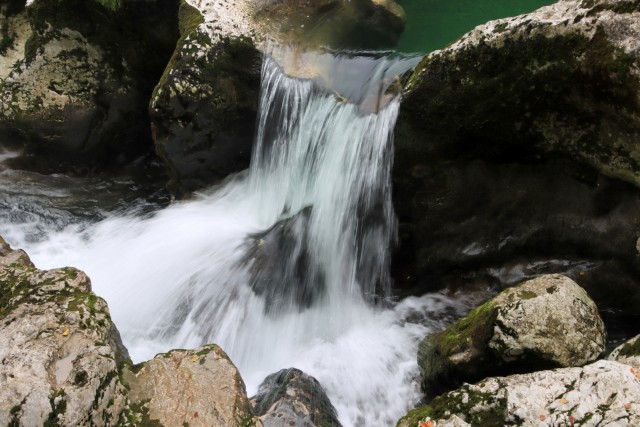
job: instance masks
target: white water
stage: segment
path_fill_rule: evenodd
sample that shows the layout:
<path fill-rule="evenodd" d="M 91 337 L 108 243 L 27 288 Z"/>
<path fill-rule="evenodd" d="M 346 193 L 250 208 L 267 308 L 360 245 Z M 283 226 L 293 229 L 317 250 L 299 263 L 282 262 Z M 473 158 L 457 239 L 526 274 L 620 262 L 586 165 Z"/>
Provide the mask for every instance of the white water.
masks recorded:
<path fill-rule="evenodd" d="M 316 377 L 326 390 L 344 425 L 391 425 L 420 398 L 415 357 L 417 342 L 432 328 L 441 326 L 443 312 L 453 316 L 465 310 L 464 305 L 441 295 L 410 298 L 390 309 L 389 246 L 396 230 L 391 202 L 390 175 L 392 160 L 392 133 L 400 102 L 387 88 L 397 73 L 414 66 L 414 60 L 390 60 L 368 57 L 350 58 L 305 54 L 305 67 L 334 71 L 313 73 L 314 80 L 295 80 L 284 75 L 273 60 L 265 59 L 258 134 L 251 169 L 193 200 L 176 203 L 150 217 L 114 216 L 90 226 L 73 225 L 34 243 L 28 237 L 28 228 L 3 223 L 0 230 L 14 246 L 25 248 L 40 269 L 71 265 L 85 270 L 92 279 L 94 291 L 108 301 L 112 315 L 135 362 L 172 348 L 187 348 L 210 342 L 218 343 L 238 366 L 251 396 L 265 376 L 283 368 L 296 367 Z M 339 93 L 345 102 L 330 91 L 348 87 Z M 420 322 L 411 323 L 408 318 L 423 317 Z M 424 313 L 441 313 L 430 320 Z M 348 84 L 348 79 L 359 81 L 359 85 Z"/>

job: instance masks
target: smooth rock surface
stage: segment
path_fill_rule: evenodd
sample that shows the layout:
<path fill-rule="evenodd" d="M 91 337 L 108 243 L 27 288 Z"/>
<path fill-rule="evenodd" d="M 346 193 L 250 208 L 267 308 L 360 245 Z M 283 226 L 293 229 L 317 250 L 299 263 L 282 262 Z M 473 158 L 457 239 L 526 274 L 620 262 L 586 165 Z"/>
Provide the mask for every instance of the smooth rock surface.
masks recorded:
<path fill-rule="evenodd" d="M 429 397 L 458 386 L 463 382 L 473 382 L 492 375 L 502 375 L 517 372 L 529 372 L 539 369 L 559 367 L 581 366 L 596 360 L 605 351 L 606 335 L 605 328 L 596 306 L 583 289 L 570 279 L 560 275 L 544 275 L 506 290 L 441 332 L 430 335 L 419 346 L 418 361 L 423 373 L 423 388 Z"/>
<path fill-rule="evenodd" d="M 398 422 L 398 427 L 413 427 L 426 417 L 435 420 L 438 427 L 469 426 L 502 426 L 511 425 L 540 427 L 545 426 L 577 425 L 584 426 L 637 426 L 640 422 L 640 379 L 638 374 L 627 365 L 609 361 L 599 361 L 581 368 L 567 368 L 505 377 L 489 378 L 475 385 L 466 384 L 461 388 L 438 397 L 428 406 L 413 410 Z"/>
<path fill-rule="evenodd" d="M 265 427 L 287 427 L 291 426 L 306 427 L 341 427 L 335 409 L 318 381 L 314 378 L 295 368 L 281 370 L 268 376 L 260 386 L 257 395 L 251 399 L 254 412 L 260 419 Z"/>
<path fill-rule="evenodd" d="M 124 380 L 128 387 L 134 426 L 143 423 L 154 423 L 165 426 L 181 426 L 187 424 L 191 426 L 261 426 L 260 421 L 252 415 L 243 380 L 236 368 L 225 353 L 217 345 L 206 345 L 192 350 L 175 350 L 158 355 L 149 361 L 124 369 Z"/>
<path fill-rule="evenodd" d="M 126 390 L 119 380 L 119 368 L 128 354 L 122 344 L 117 330 L 111 321 L 106 303 L 91 292 L 90 281 L 83 272 L 70 267 L 46 271 L 36 269 L 23 251 L 13 251 L 0 237 L 0 384 L 0 425 L 17 425 L 24 426 L 49 425 L 82 426 L 86 425 L 109 426 L 118 424 L 126 402 Z"/>

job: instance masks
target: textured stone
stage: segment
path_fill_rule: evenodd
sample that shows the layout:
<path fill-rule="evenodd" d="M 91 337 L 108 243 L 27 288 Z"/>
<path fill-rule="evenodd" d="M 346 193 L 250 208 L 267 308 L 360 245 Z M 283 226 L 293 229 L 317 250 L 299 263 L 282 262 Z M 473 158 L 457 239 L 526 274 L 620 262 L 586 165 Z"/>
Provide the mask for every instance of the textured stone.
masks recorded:
<path fill-rule="evenodd" d="M 609 355 L 608 359 L 632 366 L 636 370 L 640 373 L 640 334 L 630 339 L 614 349 L 612 353 Z"/>
<path fill-rule="evenodd" d="M 295 368 L 291 368 L 269 375 L 260 386 L 257 395 L 252 398 L 251 402 L 254 409 L 254 413 L 260 417 L 264 427 L 287 427 L 291 426 L 308 427 L 341 427 L 335 409 L 318 381 L 314 378 Z"/>
<path fill-rule="evenodd" d="M 84 273 L 72 268 L 64 268 L 46 271 L 36 269 L 23 251 L 13 251 L 0 237 L 0 383 L 0 425 L 16 425 L 31 426 L 43 424 L 73 426 L 87 425 L 108 426 L 117 424 L 126 404 L 126 391 L 119 379 L 119 369 L 127 355 L 116 328 L 111 321 L 106 303 L 91 292 L 90 281 Z"/>
<path fill-rule="evenodd" d="M 429 336 L 420 344 L 418 356 L 419 364 L 423 372 L 423 388 L 430 397 L 464 382 L 475 381 L 491 375 L 501 375 L 513 372 L 528 372 L 542 368 L 581 366 L 597 359 L 605 350 L 606 335 L 604 326 L 596 306 L 583 289 L 570 279 L 560 275 L 545 275 L 506 290 L 445 330 Z"/>
<path fill-rule="evenodd" d="M 600 425 L 623 426 L 637 426 L 640 422 L 640 379 L 636 372 L 627 365 L 609 361 L 600 361 L 580 368 L 566 368 L 505 377 L 489 378 L 475 385 L 466 384 L 461 388 L 438 397 L 428 406 L 413 410 L 398 422 L 398 427 L 416 427 L 419 421 L 429 417 L 435 420 L 438 427 L 467 425 L 488 427 L 493 426 L 499 427 L 508 425 L 529 426 L 557 426 L 566 425 L 595 426 Z"/>
<path fill-rule="evenodd" d="M 534 12 L 481 25 L 451 45 L 427 55 L 408 80 L 396 128 L 393 178 L 395 206 L 400 225 L 400 246 L 394 265 L 396 283 L 411 289 L 477 282 L 496 286 L 514 283 L 512 278 L 499 274 L 511 268 L 521 278 L 548 273 L 568 274 L 586 288 L 599 305 L 610 307 L 617 313 L 631 313 L 640 302 L 638 258 L 634 249 L 640 226 L 638 212 L 638 190 L 626 182 L 638 184 L 640 175 L 640 64 L 639 60 L 640 16 L 638 2 L 621 0 L 575 1 L 563 0 Z"/>
<path fill-rule="evenodd" d="M 191 350 L 173 350 L 168 353 L 160 354 L 151 360 L 125 369 L 124 378 L 129 388 L 129 396 L 135 425 L 146 422 L 169 426 L 179 426 L 187 424 L 191 426 L 261 426 L 260 421 L 252 415 L 244 384 L 236 368 L 225 353 L 217 345 L 207 345 Z"/>

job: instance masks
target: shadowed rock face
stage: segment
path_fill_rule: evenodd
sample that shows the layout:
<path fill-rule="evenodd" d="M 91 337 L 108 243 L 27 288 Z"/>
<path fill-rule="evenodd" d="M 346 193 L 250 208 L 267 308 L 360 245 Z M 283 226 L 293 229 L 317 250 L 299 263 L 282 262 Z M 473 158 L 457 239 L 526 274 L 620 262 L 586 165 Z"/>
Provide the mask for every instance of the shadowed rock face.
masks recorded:
<path fill-rule="evenodd" d="M 585 286 L 601 308 L 633 314 L 640 298 L 638 254 L 635 243 L 640 235 L 639 172 L 637 165 L 640 138 L 639 9 L 636 1 L 562 1 L 527 15 L 495 21 L 480 26 L 449 47 L 426 56 L 407 83 L 396 130 L 396 152 L 394 168 L 394 201 L 400 224 L 400 243 L 394 265 L 395 282 L 406 289 L 422 290 L 472 282 L 504 286 L 537 274 L 561 272 L 569 275 Z"/>
<path fill-rule="evenodd" d="M 340 427 L 336 412 L 333 406 L 318 381 L 314 378 L 295 368 L 281 370 L 276 373 L 269 375 L 259 387 L 258 394 L 251 399 L 254 412 L 260 419 L 265 427 L 286 427 L 294 425 L 304 427 Z"/>
<path fill-rule="evenodd" d="M 54 0 L 36 2 L 4 21 L 10 38 L 3 38 L 4 52 L 0 61 L 0 132 L 3 136 L 2 144 L 24 149 L 23 155 L 12 161 L 13 166 L 44 172 L 69 172 L 81 174 L 124 164 L 152 148 L 147 109 L 149 97 L 177 40 L 177 0 L 101 2 L 92 0 Z"/>

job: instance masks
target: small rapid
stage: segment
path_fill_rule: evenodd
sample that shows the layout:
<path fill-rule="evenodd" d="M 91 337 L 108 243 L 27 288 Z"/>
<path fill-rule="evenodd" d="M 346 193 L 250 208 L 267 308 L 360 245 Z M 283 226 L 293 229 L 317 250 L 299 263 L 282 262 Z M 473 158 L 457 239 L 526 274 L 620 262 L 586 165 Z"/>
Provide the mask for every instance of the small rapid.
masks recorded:
<path fill-rule="evenodd" d="M 398 76 L 415 66 L 418 58 L 390 57 L 378 54 L 338 55 L 277 49 L 264 59 L 258 130 L 250 169 L 192 198 L 158 210 L 102 213 L 99 220 L 69 218 L 65 209 L 19 215 L 3 206 L 0 232 L 13 246 L 25 248 L 40 269 L 72 265 L 84 270 L 91 277 L 94 291 L 108 301 L 113 318 L 134 361 L 142 361 L 173 348 L 190 348 L 206 343 L 219 343 L 239 368 L 251 397 L 264 377 L 283 368 L 296 367 L 317 378 L 328 393 L 344 426 L 364 425 L 391 426 L 420 398 L 416 352 L 419 338 L 464 312 L 473 303 L 436 294 L 394 303 L 389 273 L 390 247 L 397 229 L 391 201 L 391 169 L 393 157 L 393 130 L 399 107 Z M 6 187 L 6 170 L 0 184 Z"/>

